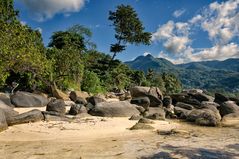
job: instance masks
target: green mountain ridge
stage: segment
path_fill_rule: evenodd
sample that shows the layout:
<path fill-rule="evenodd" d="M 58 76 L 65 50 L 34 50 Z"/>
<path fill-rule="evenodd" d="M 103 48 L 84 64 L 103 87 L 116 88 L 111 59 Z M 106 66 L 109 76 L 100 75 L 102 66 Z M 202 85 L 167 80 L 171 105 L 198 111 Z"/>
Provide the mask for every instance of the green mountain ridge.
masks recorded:
<path fill-rule="evenodd" d="M 125 62 L 128 66 L 134 69 L 143 71 L 146 73 L 149 69 L 153 69 L 157 73 L 161 73 L 165 72 L 173 74 L 177 76 L 181 81 L 185 89 L 186 88 L 197 88 L 209 90 L 219 90 L 233 92 L 239 92 L 239 59 L 233 58 L 222 61 L 216 61 L 218 60 L 210 61 L 192 62 L 184 64 L 180 64 L 176 65 L 167 60 L 163 58 L 156 58 L 151 55 L 146 56 L 140 56 L 135 59 L 136 60 Z"/>

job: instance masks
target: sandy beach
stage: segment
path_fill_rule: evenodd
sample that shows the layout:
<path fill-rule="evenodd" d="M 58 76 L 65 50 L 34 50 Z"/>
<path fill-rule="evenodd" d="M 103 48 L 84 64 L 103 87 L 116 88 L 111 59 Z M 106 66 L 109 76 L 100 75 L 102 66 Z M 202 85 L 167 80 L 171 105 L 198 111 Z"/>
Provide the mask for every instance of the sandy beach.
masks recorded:
<path fill-rule="evenodd" d="M 33 159 L 44 158 L 48 159 L 59 158 L 70 158 L 74 159 L 87 158 L 179 158 L 239 158 L 239 129 L 227 128 L 219 128 L 201 127 L 182 122 L 175 120 L 157 121 L 153 124 L 154 130 L 128 130 L 138 121 L 130 120 L 127 118 L 107 118 L 88 116 L 90 117 L 78 118 L 71 122 L 61 121 L 40 122 L 17 125 L 9 127 L 7 130 L 0 133 L 0 158 L 7 159 L 21 158 L 26 159 Z M 174 134 L 164 134 L 160 132 L 167 132 L 173 129 L 178 130 L 182 133 Z M 17 111 L 22 112 L 28 111 L 30 108 L 18 108 Z M 39 108 L 41 111 L 45 108 Z"/>

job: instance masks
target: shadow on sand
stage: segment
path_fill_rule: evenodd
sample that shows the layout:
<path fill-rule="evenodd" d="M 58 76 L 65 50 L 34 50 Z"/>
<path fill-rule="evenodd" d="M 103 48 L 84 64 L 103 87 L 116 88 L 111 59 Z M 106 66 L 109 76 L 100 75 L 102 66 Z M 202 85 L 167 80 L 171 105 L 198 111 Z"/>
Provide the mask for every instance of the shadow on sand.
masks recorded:
<path fill-rule="evenodd" d="M 161 147 L 163 151 L 160 152 L 151 156 L 144 156 L 139 159 L 176 159 L 180 158 L 199 159 L 234 159 L 239 157 L 239 153 L 229 152 L 222 149 L 218 150 L 213 149 L 197 148 L 191 148 L 191 149 L 184 147 L 178 147 L 170 145 L 166 145 Z M 235 145 L 230 145 L 226 146 L 227 148 L 232 149 L 237 152 L 239 151 L 239 144 L 233 144 Z"/>

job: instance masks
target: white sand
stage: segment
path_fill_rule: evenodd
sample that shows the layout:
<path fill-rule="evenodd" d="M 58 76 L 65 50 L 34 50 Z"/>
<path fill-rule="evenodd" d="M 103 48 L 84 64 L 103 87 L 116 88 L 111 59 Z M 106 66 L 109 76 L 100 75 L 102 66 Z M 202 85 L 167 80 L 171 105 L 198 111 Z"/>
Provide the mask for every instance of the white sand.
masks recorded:
<path fill-rule="evenodd" d="M 113 118 L 91 117 L 85 117 L 87 118 L 77 119 L 73 122 L 54 121 L 48 122 L 41 122 L 18 125 L 10 127 L 5 131 L 0 133 L 0 159 L 29 158 L 35 159 L 36 158 L 72 158 L 70 159 L 79 158 L 135 158 L 163 152 L 165 153 L 169 153 L 175 158 L 182 158 L 194 154 L 193 150 L 198 150 L 198 148 L 202 148 L 212 150 L 220 150 L 220 152 L 226 151 L 236 157 L 239 152 L 229 148 L 228 145 L 234 145 L 234 147 L 239 149 L 238 143 L 239 143 L 239 129 L 211 128 L 207 128 L 189 125 L 174 121 L 155 121 L 155 124 L 150 124 L 156 129 L 154 130 L 138 130 L 132 131 L 128 129 L 134 125 L 137 121 L 128 120 L 128 118 Z M 179 135 L 168 136 L 158 135 L 155 130 L 170 130 L 172 129 L 182 129 L 190 132 L 190 135 Z M 22 113 L 31 110 L 27 108 L 19 108 L 14 110 L 16 110 Z M 180 150 L 176 152 L 177 148 L 170 148 L 173 146 L 179 146 Z M 186 150 L 183 154 L 181 154 L 181 149 Z M 36 108 L 41 110 L 45 110 L 45 108 Z"/>

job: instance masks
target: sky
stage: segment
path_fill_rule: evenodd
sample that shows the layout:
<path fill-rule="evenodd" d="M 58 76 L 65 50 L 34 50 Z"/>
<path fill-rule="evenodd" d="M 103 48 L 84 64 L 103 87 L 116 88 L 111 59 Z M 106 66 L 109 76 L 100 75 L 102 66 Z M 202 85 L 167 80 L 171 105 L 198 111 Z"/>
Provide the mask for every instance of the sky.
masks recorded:
<path fill-rule="evenodd" d="M 83 25 L 91 29 L 93 35 L 91 40 L 96 43 L 98 51 L 110 54 L 110 44 L 117 42 L 114 38 L 114 30 L 108 18 L 110 10 L 115 11 L 117 5 L 123 4 L 132 6 L 137 13 L 145 28 L 145 31 L 152 32 L 151 45 L 147 46 L 141 45 L 127 45 L 126 50 L 118 54 L 116 58 L 126 62 L 135 59 L 137 56 L 150 54 L 156 57 L 167 59 L 174 63 L 184 63 L 196 61 L 223 60 L 230 58 L 239 58 L 239 0 L 160 0 L 15 0 L 15 8 L 20 11 L 20 20 L 24 26 L 26 24 L 35 29 L 39 30 L 42 34 L 45 47 L 49 43 L 52 33 L 58 31 L 63 31 L 76 24 Z"/>

